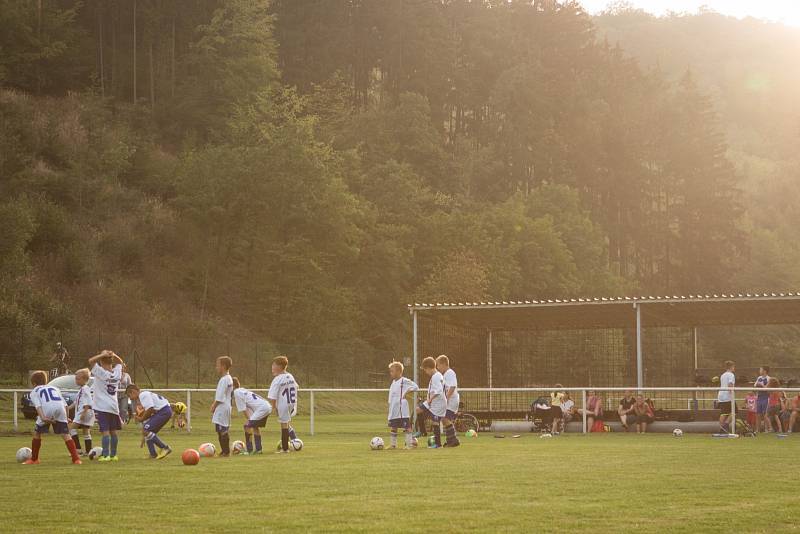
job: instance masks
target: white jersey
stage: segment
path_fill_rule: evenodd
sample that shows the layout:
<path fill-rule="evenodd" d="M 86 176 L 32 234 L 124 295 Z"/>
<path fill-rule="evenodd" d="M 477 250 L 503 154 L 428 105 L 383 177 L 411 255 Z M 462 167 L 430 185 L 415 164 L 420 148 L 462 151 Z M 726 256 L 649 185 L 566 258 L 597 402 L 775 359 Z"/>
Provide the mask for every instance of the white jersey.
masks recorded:
<path fill-rule="evenodd" d="M 212 423 L 225 427 L 230 426 L 231 414 L 231 397 L 233 389 L 233 381 L 230 374 L 225 374 L 220 379 L 216 389 L 215 400 L 218 404 L 212 417 Z"/>
<path fill-rule="evenodd" d="M 444 393 L 444 379 L 442 374 L 437 370 L 431 377 L 428 386 L 428 397 L 429 399 L 435 396 L 428 406 L 433 415 L 440 417 L 446 415 L 446 403 Z"/>
<path fill-rule="evenodd" d="M 40 408 L 44 417 L 50 420 L 67 423 L 68 421 L 65 402 L 61 393 L 57 387 L 48 385 L 41 385 L 33 388 L 30 394 L 30 398 L 32 405 L 36 408 Z M 36 425 L 42 425 L 44 422 L 41 417 L 37 417 Z"/>
<path fill-rule="evenodd" d="M 720 388 L 729 388 L 735 386 L 735 377 L 734 373 L 730 371 L 725 371 L 720 377 Z M 718 395 L 718 402 L 730 402 L 733 397 L 732 392 L 726 389 L 720 389 Z"/>
<path fill-rule="evenodd" d="M 446 409 L 456 413 L 458 412 L 460 401 L 460 397 L 458 391 L 458 386 L 456 374 L 452 368 L 450 368 L 443 374 L 443 378 L 445 390 L 445 394 L 451 388 L 455 388 L 453 394 L 446 402 Z"/>
<path fill-rule="evenodd" d="M 75 423 L 86 426 L 92 426 L 94 423 L 94 412 L 92 408 L 92 400 L 91 389 L 86 385 L 81 386 L 75 399 L 75 413 L 73 419 Z M 84 409 L 88 406 L 88 410 Z"/>
<path fill-rule="evenodd" d="M 271 406 L 267 400 L 255 393 L 241 387 L 234 390 L 233 394 L 235 403 L 238 411 L 243 412 L 249 410 L 249 419 L 255 421 L 263 419 L 271 414 L 272 410 Z"/>
<path fill-rule="evenodd" d="M 132 383 L 130 374 L 126 373 L 122 373 L 118 388 L 121 396 L 125 396 L 127 387 Z"/>
<path fill-rule="evenodd" d="M 94 376 L 93 391 L 93 406 L 94 410 L 119 415 L 119 407 L 117 393 L 122 374 L 122 364 L 115 364 L 110 372 L 98 364 L 95 364 L 92 370 L 92 375 Z"/>
<path fill-rule="evenodd" d="M 288 423 L 292 416 L 296 415 L 297 411 L 297 395 L 299 387 L 294 378 L 289 372 L 284 372 L 274 377 L 269 390 L 268 395 L 268 399 L 275 401 L 277 407 L 279 422 L 284 423 Z"/>
<path fill-rule="evenodd" d="M 153 408 L 154 412 L 157 412 L 169 405 L 169 401 L 159 394 L 144 390 L 146 391 L 140 391 L 138 400 L 143 409 L 146 410 Z"/>
<path fill-rule="evenodd" d="M 401 377 L 392 381 L 389 390 L 388 403 L 389 407 L 388 416 L 389 420 L 401 418 L 410 418 L 410 412 L 408 402 L 405 396 L 410 392 L 418 391 L 418 385 L 411 380 L 405 377 Z"/>

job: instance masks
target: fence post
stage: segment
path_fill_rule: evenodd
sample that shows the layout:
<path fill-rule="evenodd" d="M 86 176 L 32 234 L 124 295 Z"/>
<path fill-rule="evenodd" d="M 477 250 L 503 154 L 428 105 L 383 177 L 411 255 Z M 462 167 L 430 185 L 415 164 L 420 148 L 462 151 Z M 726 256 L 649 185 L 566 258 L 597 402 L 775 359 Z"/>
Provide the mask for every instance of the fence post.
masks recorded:
<path fill-rule="evenodd" d="M 310 435 L 314 435 L 315 429 L 314 431 L 315 416 L 314 391 L 310 389 Z"/>
<path fill-rule="evenodd" d="M 13 417 L 12 415 L 13 421 L 13 428 L 15 432 L 18 431 L 18 397 L 17 390 L 13 392 L 12 400 L 13 404 L 12 409 Z"/>
<path fill-rule="evenodd" d="M 200 350 L 199 343 L 196 338 L 195 342 L 196 356 L 196 386 L 199 390 L 200 386 Z"/>
<path fill-rule="evenodd" d="M 25 359 L 25 328 L 23 324 L 20 327 L 20 366 L 20 384 L 25 386 L 26 382 L 25 371 L 26 364 Z"/>
<path fill-rule="evenodd" d="M 587 416 L 586 412 L 587 408 L 586 403 L 587 405 L 587 393 L 584 388 L 582 391 L 582 431 L 585 435 L 587 432 Z"/>
<path fill-rule="evenodd" d="M 191 434 L 191 390 L 187 389 L 186 392 L 186 399 L 187 409 L 186 420 L 187 432 Z"/>

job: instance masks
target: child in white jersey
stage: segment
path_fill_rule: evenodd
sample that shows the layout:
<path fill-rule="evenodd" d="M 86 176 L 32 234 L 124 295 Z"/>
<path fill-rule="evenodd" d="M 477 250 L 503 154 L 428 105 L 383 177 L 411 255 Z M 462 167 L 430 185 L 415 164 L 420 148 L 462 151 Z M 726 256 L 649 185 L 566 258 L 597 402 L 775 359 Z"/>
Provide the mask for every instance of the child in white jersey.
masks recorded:
<path fill-rule="evenodd" d="M 438 448 L 442 447 L 440 422 L 445 417 L 447 408 L 443 375 L 436 368 L 436 361 L 431 357 L 426 357 L 422 363 L 422 369 L 430 378 L 428 387 L 426 400 L 420 403 L 417 408 L 417 413 L 426 415 L 430 417 L 433 423 L 434 443 L 430 448 Z"/>
<path fill-rule="evenodd" d="M 70 454 L 73 464 L 82 464 L 75 445 L 68 433 L 68 420 L 66 410 L 66 405 L 59 389 L 54 386 L 47 385 L 47 373 L 43 371 L 35 371 L 31 376 L 31 383 L 33 388 L 30 394 L 31 403 L 36 409 L 38 416 L 36 421 L 31 445 L 32 457 L 23 463 L 32 466 L 40 463 L 39 457 L 42 435 L 48 432 L 51 425 L 54 433 L 61 435 Z"/>
<path fill-rule="evenodd" d="M 130 384 L 126 389 L 126 395 L 141 406 L 142 411 L 135 416 L 136 421 L 141 423 L 150 458 L 161 460 L 170 454 L 173 450 L 163 442 L 157 434 L 171 419 L 173 414 L 169 401 L 161 395 L 146 390 L 142 390 L 134 384 Z M 155 447 L 159 448 L 161 452 L 156 453 Z"/>
<path fill-rule="evenodd" d="M 119 413 L 118 392 L 119 383 L 122 377 L 123 360 L 111 350 L 105 350 L 88 360 L 89 367 L 94 378 L 92 389 L 93 395 L 93 406 L 95 414 L 102 436 L 102 456 L 97 460 L 101 462 L 117 461 L 118 433 L 121 428 L 121 421 Z"/>
<path fill-rule="evenodd" d="M 299 387 L 292 375 L 286 371 L 289 361 L 285 356 L 279 356 L 273 359 L 272 366 L 273 379 L 268 394 L 268 399 L 272 408 L 278 415 L 278 419 L 281 426 L 281 448 L 277 453 L 287 453 L 290 436 L 293 432 L 291 428 L 291 418 L 297 413 L 297 395 Z"/>
<path fill-rule="evenodd" d="M 227 356 L 223 356 L 216 359 L 216 370 L 220 377 L 217 387 L 214 401 L 211 406 L 212 422 L 215 426 L 221 448 L 220 457 L 230 457 L 230 438 L 229 434 L 231 413 L 231 401 L 233 390 L 233 383 L 230 371 L 232 364 L 231 358 Z"/>
<path fill-rule="evenodd" d="M 404 368 L 403 364 L 394 360 L 388 367 L 392 381 L 389 388 L 389 392 L 388 403 L 389 407 L 388 418 L 388 425 L 390 430 L 391 448 L 393 449 L 397 447 L 398 430 L 403 429 L 405 433 L 405 440 L 406 448 L 413 448 L 411 418 L 408 401 L 405 397 L 410 393 L 414 392 L 419 389 L 417 384 L 411 380 L 403 376 Z"/>
<path fill-rule="evenodd" d="M 84 436 L 85 454 L 88 454 L 92 447 L 92 439 L 90 431 L 95 419 L 92 407 L 92 400 L 91 391 L 88 385 L 90 374 L 88 367 L 75 371 L 75 382 L 80 387 L 74 402 L 67 408 L 74 410 L 73 418 L 69 425 L 70 431 L 70 435 L 75 444 L 76 448 L 80 453 L 80 446 L 79 429 Z"/>
<path fill-rule="evenodd" d="M 436 368 L 442 375 L 444 383 L 444 388 L 446 403 L 446 414 L 442 421 L 444 426 L 446 438 L 445 446 L 450 447 L 456 447 L 460 445 L 456 432 L 455 423 L 460 403 L 460 399 L 456 374 L 449 364 L 449 358 L 445 355 L 441 355 L 436 358 Z"/>
<path fill-rule="evenodd" d="M 262 397 L 253 392 L 242 387 L 238 378 L 233 377 L 233 397 L 238 412 L 244 412 L 248 420 L 244 425 L 246 448 L 246 454 L 262 454 L 262 439 L 260 429 L 265 427 L 268 418 L 272 411 L 271 405 Z M 252 445 L 255 441 L 255 447 Z"/>

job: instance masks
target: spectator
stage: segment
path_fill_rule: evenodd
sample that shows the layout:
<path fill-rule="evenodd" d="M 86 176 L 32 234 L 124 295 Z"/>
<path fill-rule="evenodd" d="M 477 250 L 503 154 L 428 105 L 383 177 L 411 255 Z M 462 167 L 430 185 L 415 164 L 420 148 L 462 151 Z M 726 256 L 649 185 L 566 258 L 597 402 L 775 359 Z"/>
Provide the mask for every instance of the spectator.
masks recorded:
<path fill-rule="evenodd" d="M 562 414 L 562 430 L 566 432 L 567 425 L 573 418 L 575 414 L 575 404 L 568 392 L 565 392 L 564 397 L 561 404 Z"/>
<path fill-rule="evenodd" d="M 559 433 L 563 417 L 562 403 L 564 396 L 564 392 L 560 391 L 551 392 L 550 407 L 551 405 L 551 432 L 555 434 Z M 562 384 L 555 384 L 555 388 L 562 388 Z"/>
<path fill-rule="evenodd" d="M 132 383 L 131 376 L 129 375 L 127 365 L 123 363 L 122 370 L 122 375 L 119 383 L 118 392 L 118 398 L 119 414 L 122 422 L 126 424 L 129 422 L 131 415 L 131 409 L 126 392 L 127 387 Z"/>
<path fill-rule="evenodd" d="M 626 432 L 629 430 L 628 420 L 628 416 L 633 413 L 633 407 L 636 401 L 635 397 L 631 391 L 627 390 L 624 395 L 619 404 L 618 411 L 621 423 Z"/>
<path fill-rule="evenodd" d="M 747 411 L 747 424 L 753 429 L 757 432 L 757 425 L 758 421 L 757 412 L 757 396 L 755 391 L 750 391 L 745 399 Z"/>
<path fill-rule="evenodd" d="M 69 369 L 68 367 L 70 360 L 70 356 L 68 350 L 63 346 L 61 342 L 57 342 L 55 350 L 49 361 L 55 362 L 57 367 L 59 376 L 69 373 Z"/>
<path fill-rule="evenodd" d="M 595 423 L 600 421 L 602 424 L 603 412 L 602 399 L 598 396 L 594 390 L 589 390 L 587 393 L 587 403 L 585 407 L 578 410 L 578 413 L 587 417 L 587 427 L 590 431 L 594 431 Z"/>
<path fill-rule="evenodd" d="M 635 422 L 637 433 L 646 433 L 647 429 L 647 425 L 654 421 L 654 412 L 652 404 L 650 400 L 645 400 L 643 395 L 639 394 L 636 398 L 633 407 L 633 415 L 635 415 Z"/>
<path fill-rule="evenodd" d="M 798 393 L 795 398 L 791 402 L 791 414 L 789 423 L 789 427 L 787 432 L 792 433 L 794 430 L 798 418 L 798 414 L 800 411 L 800 393 Z"/>
<path fill-rule="evenodd" d="M 767 416 L 769 396 L 769 392 L 763 391 L 759 391 L 757 395 L 757 400 L 756 411 L 757 415 L 756 428 L 755 427 L 756 432 L 761 432 L 763 426 L 765 432 L 771 431 L 771 425 Z M 759 389 L 766 388 L 770 378 L 768 375 L 769 371 L 769 366 L 761 366 L 759 369 L 759 375 L 754 384 L 754 388 Z"/>
<path fill-rule="evenodd" d="M 772 430 L 780 433 L 782 432 L 782 428 L 780 416 L 781 408 L 781 391 L 771 391 L 769 393 L 767 417 L 770 425 L 773 425 Z M 771 377 L 769 380 L 767 387 L 770 388 L 776 388 L 780 387 L 780 383 L 778 379 Z"/>
<path fill-rule="evenodd" d="M 787 432 L 790 428 L 791 417 L 792 411 L 792 401 L 789 399 L 784 391 L 780 392 L 781 404 L 780 419 L 782 427 L 783 432 Z"/>
<path fill-rule="evenodd" d="M 717 402 L 720 413 L 719 422 L 722 433 L 731 433 L 732 429 L 730 427 L 731 417 L 736 408 L 733 391 L 732 389 L 735 385 L 735 363 L 732 361 L 725 361 L 725 370 L 719 378 L 720 386 Z"/>

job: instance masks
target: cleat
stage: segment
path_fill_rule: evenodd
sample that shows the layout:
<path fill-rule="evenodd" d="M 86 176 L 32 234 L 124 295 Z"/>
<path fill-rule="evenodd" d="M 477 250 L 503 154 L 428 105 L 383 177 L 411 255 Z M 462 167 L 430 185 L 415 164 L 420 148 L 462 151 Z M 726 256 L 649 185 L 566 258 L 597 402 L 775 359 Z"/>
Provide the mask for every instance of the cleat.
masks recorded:
<path fill-rule="evenodd" d="M 75 465 L 82 465 L 82 461 L 79 459 L 74 459 L 76 460 L 72 460 L 72 464 Z"/>
<path fill-rule="evenodd" d="M 111 456 L 109 460 L 112 462 L 118 462 L 119 460 L 118 456 L 114 455 L 116 456 Z"/>
<path fill-rule="evenodd" d="M 172 449 L 168 447 L 169 448 L 163 449 L 161 450 L 157 456 L 156 459 L 161 460 L 165 458 L 171 453 L 172 453 Z"/>
<path fill-rule="evenodd" d="M 101 462 L 110 462 L 111 460 L 112 459 L 108 456 L 102 456 L 96 461 Z"/>
<path fill-rule="evenodd" d="M 149 460 L 153 460 L 158 458 L 158 456 L 152 456 L 148 454 L 148 455 L 145 456 L 145 459 Z"/>
<path fill-rule="evenodd" d="M 434 444 L 428 446 L 429 449 L 435 449 L 442 448 L 442 446 Z"/>
<path fill-rule="evenodd" d="M 289 451 L 287 450 L 281 450 L 283 449 L 276 451 L 276 454 L 288 454 Z"/>
<path fill-rule="evenodd" d="M 23 465 L 36 465 L 40 464 L 40 461 L 38 459 L 34 460 L 33 459 L 29 459 L 24 462 L 23 461 Z"/>
<path fill-rule="evenodd" d="M 249 454 L 252 455 L 261 455 L 263 454 L 263 450 L 256 450 Z"/>

